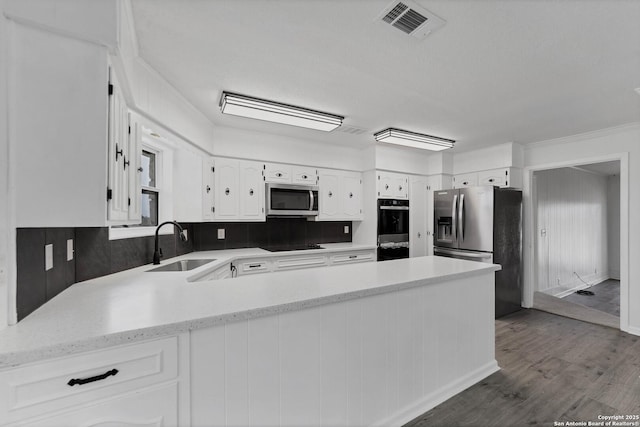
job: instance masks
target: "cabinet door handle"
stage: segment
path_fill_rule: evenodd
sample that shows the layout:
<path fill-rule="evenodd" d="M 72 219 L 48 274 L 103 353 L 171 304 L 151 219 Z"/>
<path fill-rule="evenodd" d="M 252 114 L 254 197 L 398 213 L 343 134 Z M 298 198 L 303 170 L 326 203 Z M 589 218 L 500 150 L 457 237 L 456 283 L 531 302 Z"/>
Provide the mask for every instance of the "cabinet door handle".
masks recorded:
<path fill-rule="evenodd" d="M 353 198 L 353 194 L 351 191 L 349 194 L 349 198 Z"/>
<path fill-rule="evenodd" d="M 130 161 L 128 161 L 126 160 L 126 156 L 123 156 L 124 160 L 123 165 L 124 163 L 124 170 L 126 170 L 127 166 L 130 165 Z"/>
<path fill-rule="evenodd" d="M 417 234 L 418 239 L 419 238 L 421 238 L 421 234 L 419 231 Z"/>
<path fill-rule="evenodd" d="M 117 369 L 113 369 L 102 374 L 93 377 L 85 378 L 77 378 L 69 380 L 67 384 L 70 386 L 81 385 L 97 381 L 103 380 L 111 376 L 115 376 L 119 371 Z"/>
<path fill-rule="evenodd" d="M 118 144 L 116 143 L 115 159 L 117 162 L 118 158 L 118 155 L 123 156 L 123 149 L 118 150 Z"/>
<path fill-rule="evenodd" d="M 211 189 L 209 185 L 208 186 L 207 184 L 206 189 L 207 194 L 210 193 Z"/>
<path fill-rule="evenodd" d="M 139 173 L 140 171 L 140 173 L 144 171 L 143 167 L 139 167 L 137 170 Z"/>
<path fill-rule="evenodd" d="M 388 184 L 385 184 L 385 190 L 388 190 L 389 186 Z"/>
<path fill-rule="evenodd" d="M 279 173 L 279 172 L 275 174 L 277 178 L 278 177 L 282 177 L 282 173 Z"/>
<path fill-rule="evenodd" d="M 490 182 L 491 182 L 491 183 L 495 181 L 493 180 L 495 179 L 491 178 L 487 181 Z"/>
<path fill-rule="evenodd" d="M 328 193 L 328 197 L 332 197 L 333 195 L 333 194 L 330 190 Z"/>
<path fill-rule="evenodd" d="M 230 190 L 231 189 L 227 188 L 225 190 L 225 195 L 229 195 L 230 194 Z"/>
<path fill-rule="evenodd" d="M 399 191 L 402 191 L 403 188 L 400 184 L 399 189 Z"/>
<path fill-rule="evenodd" d="M 469 183 L 470 182 L 467 181 L 463 182 L 463 186 L 464 184 L 465 186 L 469 184 Z"/>
<path fill-rule="evenodd" d="M 252 189 L 249 190 L 249 195 L 252 196 L 253 196 L 254 192 L 254 190 Z"/>
<path fill-rule="evenodd" d="M 306 175 L 302 175 L 302 179 L 306 179 L 305 180 L 309 177 Z"/>

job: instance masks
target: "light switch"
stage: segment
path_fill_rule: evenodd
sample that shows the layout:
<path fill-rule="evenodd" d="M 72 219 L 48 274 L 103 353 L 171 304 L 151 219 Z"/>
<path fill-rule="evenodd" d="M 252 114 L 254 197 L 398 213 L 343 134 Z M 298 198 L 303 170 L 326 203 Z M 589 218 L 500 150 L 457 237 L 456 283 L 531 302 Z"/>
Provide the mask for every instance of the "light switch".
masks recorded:
<path fill-rule="evenodd" d="M 225 229 L 222 228 L 217 230 L 217 235 L 218 239 L 225 239 Z"/>
<path fill-rule="evenodd" d="M 49 244 L 45 245 L 45 271 L 51 270 L 53 267 L 53 244 Z"/>
<path fill-rule="evenodd" d="M 349 232 L 349 226 L 344 226 L 344 234 L 348 234 Z"/>
<path fill-rule="evenodd" d="M 73 239 L 68 239 L 67 242 L 67 261 L 69 261 L 73 260 L 74 256 L 74 250 Z"/>

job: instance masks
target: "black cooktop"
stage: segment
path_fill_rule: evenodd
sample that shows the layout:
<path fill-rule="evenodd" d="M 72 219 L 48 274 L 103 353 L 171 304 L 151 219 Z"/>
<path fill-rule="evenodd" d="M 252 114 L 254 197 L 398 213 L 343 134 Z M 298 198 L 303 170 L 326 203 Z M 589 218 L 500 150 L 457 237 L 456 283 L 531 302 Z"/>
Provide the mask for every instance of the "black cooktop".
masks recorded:
<path fill-rule="evenodd" d="M 270 246 L 262 247 L 262 249 L 272 252 L 290 251 L 299 250 L 320 249 L 324 249 L 320 245 L 316 244 L 311 244 L 307 245 L 286 245 Z"/>

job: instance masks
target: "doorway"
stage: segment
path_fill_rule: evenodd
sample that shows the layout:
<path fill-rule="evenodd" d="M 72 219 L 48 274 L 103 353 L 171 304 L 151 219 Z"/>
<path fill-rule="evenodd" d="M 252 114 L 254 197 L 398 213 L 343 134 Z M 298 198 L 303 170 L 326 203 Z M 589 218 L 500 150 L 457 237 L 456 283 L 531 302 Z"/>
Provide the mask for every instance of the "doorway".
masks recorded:
<path fill-rule="evenodd" d="M 588 161 L 528 168 L 525 174 L 525 196 L 528 201 L 527 213 L 529 218 L 525 220 L 525 230 L 529 243 L 529 253 L 524 256 L 529 267 L 525 280 L 523 305 L 578 319 L 606 325 L 625 330 L 628 320 L 628 284 L 625 279 L 628 261 L 626 250 L 628 222 L 626 191 L 628 180 L 627 160 L 626 155 L 619 155 L 617 159 L 595 159 Z"/>

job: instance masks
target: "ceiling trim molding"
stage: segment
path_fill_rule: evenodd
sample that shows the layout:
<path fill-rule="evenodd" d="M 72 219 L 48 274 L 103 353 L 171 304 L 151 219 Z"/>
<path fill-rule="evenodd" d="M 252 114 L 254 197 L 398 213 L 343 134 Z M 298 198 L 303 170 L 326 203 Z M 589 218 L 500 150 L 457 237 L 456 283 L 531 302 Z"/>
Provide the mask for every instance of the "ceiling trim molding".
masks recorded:
<path fill-rule="evenodd" d="M 522 144 L 525 150 L 530 150 L 532 149 L 546 146 L 563 144 L 575 142 L 587 139 L 593 139 L 626 131 L 640 130 L 640 121 L 616 126 L 593 131 L 586 132 L 558 138 Z"/>

